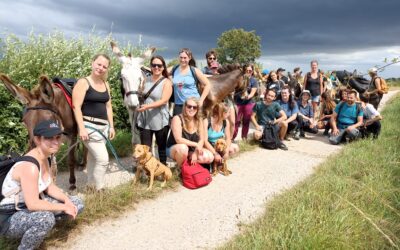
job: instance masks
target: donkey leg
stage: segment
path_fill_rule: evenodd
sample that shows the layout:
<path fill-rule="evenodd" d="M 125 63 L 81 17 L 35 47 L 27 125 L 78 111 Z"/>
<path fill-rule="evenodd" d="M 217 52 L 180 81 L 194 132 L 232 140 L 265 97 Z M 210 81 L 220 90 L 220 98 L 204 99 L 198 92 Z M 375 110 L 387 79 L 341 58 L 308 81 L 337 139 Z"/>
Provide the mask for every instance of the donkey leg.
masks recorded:
<path fill-rule="evenodd" d="M 75 170 L 76 162 L 75 153 L 76 147 L 75 143 L 77 139 L 78 138 L 75 138 L 71 139 L 70 145 L 74 145 L 71 149 L 70 150 L 68 154 L 68 163 L 70 175 L 69 179 L 70 187 L 69 189 L 72 190 L 76 189 L 76 183 Z"/>

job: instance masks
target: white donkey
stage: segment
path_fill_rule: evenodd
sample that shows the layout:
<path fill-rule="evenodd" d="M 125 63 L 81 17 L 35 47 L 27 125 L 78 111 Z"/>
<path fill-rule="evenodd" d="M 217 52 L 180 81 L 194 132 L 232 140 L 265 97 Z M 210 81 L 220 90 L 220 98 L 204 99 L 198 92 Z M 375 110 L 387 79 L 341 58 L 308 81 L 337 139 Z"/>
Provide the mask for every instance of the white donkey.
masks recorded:
<path fill-rule="evenodd" d="M 139 57 L 132 57 L 131 55 L 125 56 L 120 51 L 115 42 L 111 42 L 112 51 L 117 57 L 122 65 L 121 75 L 124 89 L 125 93 L 123 99 L 124 97 L 124 103 L 127 108 L 129 115 L 129 120 L 131 124 L 132 140 L 132 145 L 140 144 L 140 135 L 138 129 L 135 127 L 137 114 L 136 110 L 139 105 L 139 95 L 141 95 L 143 83 L 145 79 L 145 76 L 141 69 L 143 65 L 144 60 L 151 57 L 156 48 L 153 47 L 147 50 Z"/>

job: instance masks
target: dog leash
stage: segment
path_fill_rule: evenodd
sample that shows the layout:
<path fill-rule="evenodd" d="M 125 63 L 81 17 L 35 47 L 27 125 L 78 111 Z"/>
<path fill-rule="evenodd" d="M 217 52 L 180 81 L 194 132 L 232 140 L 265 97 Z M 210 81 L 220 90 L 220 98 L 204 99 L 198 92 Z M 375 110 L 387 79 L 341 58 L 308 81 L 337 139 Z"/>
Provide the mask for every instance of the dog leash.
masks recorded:
<path fill-rule="evenodd" d="M 110 150 L 117 161 L 117 164 L 123 168 L 127 171 L 132 171 L 132 168 L 130 168 L 122 163 L 120 160 L 120 159 L 117 154 L 115 149 L 111 143 L 111 142 L 100 130 L 89 125 L 85 125 L 85 128 L 88 128 L 94 130 L 94 131 L 99 133 L 106 141 L 106 144 Z"/>

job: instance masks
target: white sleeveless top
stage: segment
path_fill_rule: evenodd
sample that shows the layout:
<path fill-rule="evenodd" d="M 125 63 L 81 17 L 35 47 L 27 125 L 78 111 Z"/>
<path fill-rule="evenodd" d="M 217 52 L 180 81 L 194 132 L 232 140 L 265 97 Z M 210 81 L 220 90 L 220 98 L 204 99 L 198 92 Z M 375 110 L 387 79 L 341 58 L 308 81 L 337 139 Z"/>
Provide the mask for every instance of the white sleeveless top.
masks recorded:
<path fill-rule="evenodd" d="M 17 203 L 23 203 L 25 202 L 20 182 L 15 180 L 12 178 L 12 174 L 16 166 L 20 164 L 25 161 L 20 161 L 22 162 L 17 162 L 10 170 L 7 174 L 4 180 L 2 188 L 2 193 L 5 198 L 0 202 L 0 205 L 9 204 L 13 204 L 14 202 L 17 206 Z M 39 194 L 40 194 L 49 187 L 52 182 L 51 176 L 46 180 L 45 181 L 41 179 L 42 173 L 41 168 L 39 168 L 39 176 L 38 180 Z"/>

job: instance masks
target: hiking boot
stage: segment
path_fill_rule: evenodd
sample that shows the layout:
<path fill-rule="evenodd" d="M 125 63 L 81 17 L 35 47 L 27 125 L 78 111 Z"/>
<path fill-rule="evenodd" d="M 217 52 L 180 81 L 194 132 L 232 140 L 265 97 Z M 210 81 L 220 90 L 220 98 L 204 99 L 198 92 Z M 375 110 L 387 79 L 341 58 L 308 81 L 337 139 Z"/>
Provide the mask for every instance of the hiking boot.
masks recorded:
<path fill-rule="evenodd" d="M 287 133 L 284 138 L 284 140 L 289 141 L 290 141 L 289 135 Z"/>
<path fill-rule="evenodd" d="M 299 134 L 300 137 L 305 138 L 305 132 L 303 131 L 302 130 Z"/>
<path fill-rule="evenodd" d="M 300 138 L 300 131 L 296 131 L 293 136 L 293 137 L 295 140 L 299 140 Z"/>
<path fill-rule="evenodd" d="M 279 148 L 285 151 L 289 150 L 288 149 L 288 148 L 284 143 L 280 143 L 279 146 Z"/>

